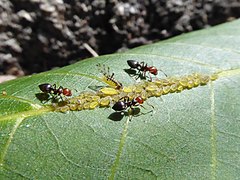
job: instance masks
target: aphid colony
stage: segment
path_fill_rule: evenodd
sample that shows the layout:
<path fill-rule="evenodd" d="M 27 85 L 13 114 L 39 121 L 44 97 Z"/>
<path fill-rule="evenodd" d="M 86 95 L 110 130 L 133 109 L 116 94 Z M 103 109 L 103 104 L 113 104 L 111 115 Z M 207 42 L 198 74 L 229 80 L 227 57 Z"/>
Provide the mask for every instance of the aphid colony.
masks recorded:
<path fill-rule="evenodd" d="M 109 75 L 109 70 L 104 67 L 103 76 L 105 76 L 101 79 L 111 87 L 104 87 L 95 92 L 82 92 L 77 96 L 69 98 L 52 105 L 56 111 L 64 112 L 69 111 L 75 111 L 95 109 L 97 107 L 108 107 L 112 106 L 112 109 L 116 111 L 123 111 L 129 108 L 131 109 L 136 106 L 141 105 L 147 99 L 151 97 L 159 97 L 166 94 L 171 93 L 180 92 L 185 89 L 190 89 L 201 85 L 205 85 L 209 82 L 217 79 L 216 73 L 210 76 L 197 73 L 180 77 L 167 77 L 163 79 L 157 79 L 153 81 L 142 81 L 133 85 L 124 87 L 123 88 L 122 84 L 113 78 L 114 74 Z M 39 87 L 43 93 L 48 93 L 59 96 L 62 95 L 67 96 L 71 96 L 71 92 L 69 89 L 60 87 L 56 89 L 56 85 L 45 84 L 41 84 Z M 143 71 L 145 77 L 148 70 L 153 74 L 157 74 L 157 70 L 154 66 L 149 67 L 145 64 L 136 62 L 132 60 L 129 60 L 128 63 L 131 68 L 137 68 L 138 71 Z"/>

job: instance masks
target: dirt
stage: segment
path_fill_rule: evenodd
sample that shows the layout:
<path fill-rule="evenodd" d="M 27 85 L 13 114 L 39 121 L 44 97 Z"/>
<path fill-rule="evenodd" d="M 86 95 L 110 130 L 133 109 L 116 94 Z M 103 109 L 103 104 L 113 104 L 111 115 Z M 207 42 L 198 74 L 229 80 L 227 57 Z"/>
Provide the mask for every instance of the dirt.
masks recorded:
<path fill-rule="evenodd" d="M 235 19 L 240 17 L 240 2 L 237 0 L 209 0 L 203 1 L 197 0 L 193 1 L 187 0 L 132 0 L 128 1 L 108 0 L 82 0 L 81 2 L 77 0 L 51 0 L 47 1 L 43 0 L 0 0 L 0 74 L 5 74 L 19 76 L 45 71 L 57 67 L 61 67 L 82 59 L 93 56 L 86 48 L 86 44 L 93 48 L 100 55 L 121 51 L 141 45 L 150 43 L 168 38 L 182 33 L 204 28 Z"/>

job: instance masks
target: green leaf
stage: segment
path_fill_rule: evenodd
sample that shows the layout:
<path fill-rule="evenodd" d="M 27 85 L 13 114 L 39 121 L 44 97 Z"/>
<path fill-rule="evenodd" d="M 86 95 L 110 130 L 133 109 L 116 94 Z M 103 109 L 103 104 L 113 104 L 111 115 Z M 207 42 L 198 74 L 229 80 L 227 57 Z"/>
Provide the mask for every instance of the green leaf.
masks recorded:
<path fill-rule="evenodd" d="M 0 90 L 5 90 L 7 95 L 0 95 L 0 179 L 107 179 L 225 179 L 238 179 L 240 168 L 240 106 L 239 102 L 240 88 L 240 21 L 238 20 L 208 29 L 182 35 L 172 39 L 141 47 L 122 53 L 109 55 L 88 59 L 66 67 L 51 71 L 10 81 L 0 85 Z M 73 89 L 73 97 L 84 91 L 91 91 L 88 86 L 100 86 L 105 84 L 99 80 L 100 74 L 95 65 L 99 63 L 108 65 L 115 74 L 115 78 L 119 80 L 126 86 L 134 84 L 136 79 L 130 77 L 123 69 L 129 68 L 125 60 L 132 59 L 144 61 L 161 69 L 169 76 L 179 76 L 191 74 L 197 72 L 210 75 L 217 72 L 219 76 L 217 80 L 209 83 L 205 86 L 201 86 L 180 92 L 164 95 L 159 98 L 151 97 L 140 111 L 145 112 L 151 109 L 150 104 L 154 106 L 154 112 L 134 117 L 129 121 L 129 116 L 124 116 L 121 121 L 112 121 L 107 117 L 114 111 L 110 108 L 97 108 L 93 110 L 71 111 L 66 113 L 54 112 L 52 108 L 42 103 L 36 98 L 36 94 L 40 92 L 38 85 L 42 83 L 48 83 L 60 85 Z M 158 78 L 165 77 L 159 73 Z"/>

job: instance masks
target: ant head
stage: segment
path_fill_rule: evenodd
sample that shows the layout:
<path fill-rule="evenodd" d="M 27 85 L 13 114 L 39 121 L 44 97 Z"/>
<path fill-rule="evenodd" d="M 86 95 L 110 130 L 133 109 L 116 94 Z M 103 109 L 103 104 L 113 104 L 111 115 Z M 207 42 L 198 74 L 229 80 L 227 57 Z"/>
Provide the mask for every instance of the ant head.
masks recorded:
<path fill-rule="evenodd" d="M 151 74 L 156 75 L 158 74 L 158 71 L 156 67 L 152 66 L 153 67 L 149 67 L 149 71 Z"/>
<path fill-rule="evenodd" d="M 138 102 L 136 103 L 143 104 L 144 101 L 141 96 L 139 96 L 134 99 Z"/>
<path fill-rule="evenodd" d="M 70 89 L 66 88 L 65 87 L 62 91 L 63 95 L 68 96 L 72 96 L 72 93 Z"/>
<path fill-rule="evenodd" d="M 139 63 L 137 61 L 133 60 L 128 60 L 127 62 L 130 67 L 133 68 L 138 68 L 139 67 Z"/>

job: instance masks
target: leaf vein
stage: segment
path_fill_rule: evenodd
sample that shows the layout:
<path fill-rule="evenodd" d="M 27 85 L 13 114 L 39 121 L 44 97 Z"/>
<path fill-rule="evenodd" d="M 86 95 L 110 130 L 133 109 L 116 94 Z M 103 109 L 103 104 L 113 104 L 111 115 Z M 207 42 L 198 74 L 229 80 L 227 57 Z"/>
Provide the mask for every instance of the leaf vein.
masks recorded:
<path fill-rule="evenodd" d="M 217 129 L 217 125 L 215 113 L 215 104 L 214 89 L 213 84 L 214 83 L 210 82 L 210 86 L 211 92 L 210 96 L 211 106 L 211 139 L 210 137 L 211 145 L 211 179 L 216 179 L 217 163 Z"/>
<path fill-rule="evenodd" d="M 126 122 L 121 136 L 118 150 L 115 161 L 114 162 L 111 169 L 111 174 L 109 178 L 111 180 L 113 180 L 115 176 L 116 172 L 120 162 L 120 158 L 123 150 L 123 146 L 124 147 L 127 135 L 128 125 L 130 120 L 130 116 L 129 115 Z"/>
<path fill-rule="evenodd" d="M 2 153 L 1 151 L 0 162 L 0 166 L 3 166 L 4 160 L 6 156 L 7 152 L 12 140 L 15 133 L 17 129 L 23 120 L 25 118 L 18 118 L 16 121 L 16 122 L 10 134 L 9 133 L 9 137 L 4 147 Z"/>

